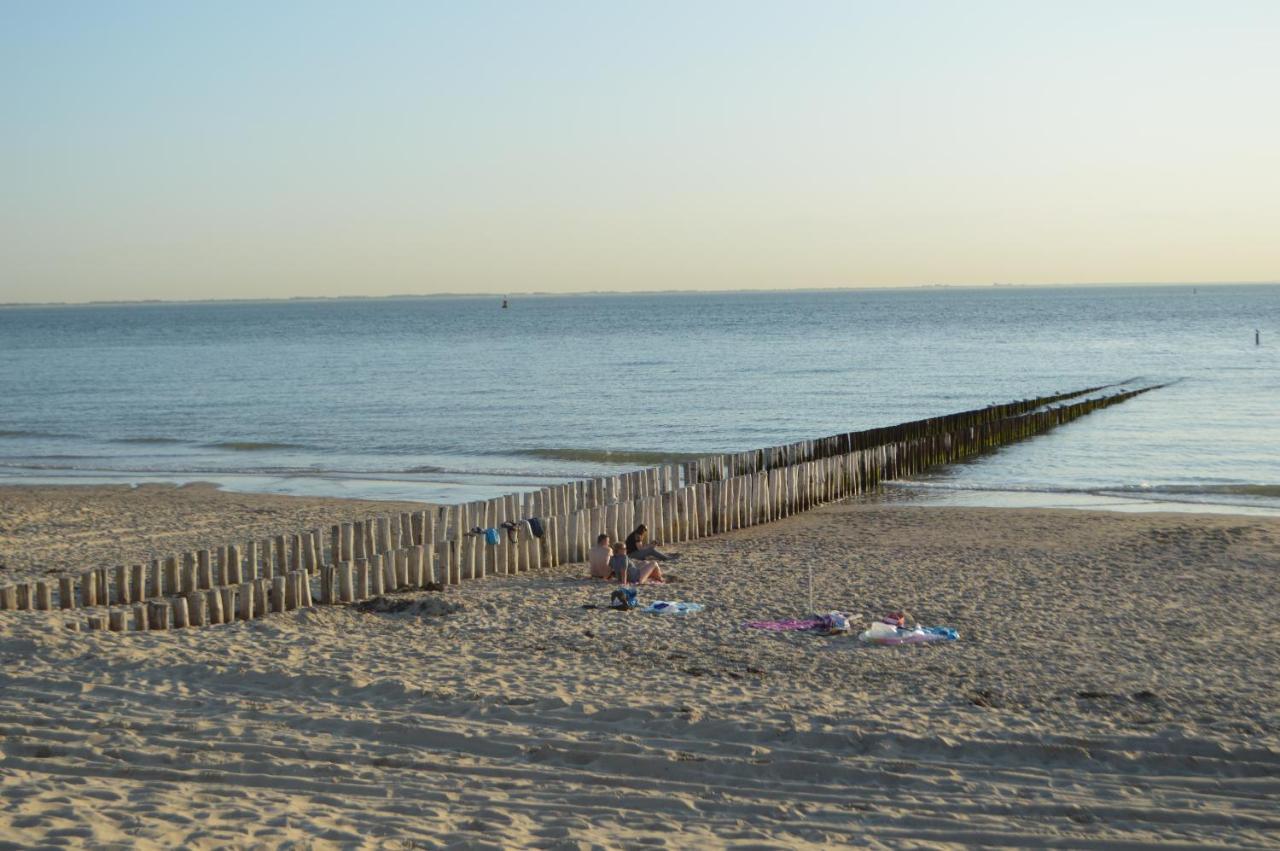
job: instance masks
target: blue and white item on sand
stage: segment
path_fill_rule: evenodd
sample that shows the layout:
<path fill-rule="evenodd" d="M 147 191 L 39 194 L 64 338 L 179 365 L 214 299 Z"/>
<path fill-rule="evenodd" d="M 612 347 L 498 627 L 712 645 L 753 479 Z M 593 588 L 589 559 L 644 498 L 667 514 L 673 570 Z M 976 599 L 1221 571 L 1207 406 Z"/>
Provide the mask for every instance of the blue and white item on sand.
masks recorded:
<path fill-rule="evenodd" d="M 638 603 L 636 589 L 624 586 L 613 591 L 611 595 L 610 607 L 616 609 L 633 609 L 637 607 Z"/>
<path fill-rule="evenodd" d="M 647 613 L 684 615 L 699 612 L 704 608 L 702 604 L 673 601 L 654 601 L 640 611 Z"/>
<path fill-rule="evenodd" d="M 859 636 L 860 640 L 868 644 L 887 645 L 918 644 L 958 640 L 959 636 L 957 631 L 951 628 L 938 626 L 928 627 L 917 626 L 913 629 L 898 627 L 878 621 Z"/>

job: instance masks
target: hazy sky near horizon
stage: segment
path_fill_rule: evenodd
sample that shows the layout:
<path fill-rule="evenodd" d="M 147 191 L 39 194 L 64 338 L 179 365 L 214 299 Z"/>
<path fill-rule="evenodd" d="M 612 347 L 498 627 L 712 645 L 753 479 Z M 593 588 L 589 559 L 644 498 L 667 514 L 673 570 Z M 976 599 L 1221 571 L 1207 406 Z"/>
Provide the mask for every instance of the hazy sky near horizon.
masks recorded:
<path fill-rule="evenodd" d="M 820 2 L 112 3 L 11 0 L 0 7 L 0 301 L 259 297 L 358 294 L 1079 282 L 1276 280 L 1280 274 L 1280 2 Z"/>

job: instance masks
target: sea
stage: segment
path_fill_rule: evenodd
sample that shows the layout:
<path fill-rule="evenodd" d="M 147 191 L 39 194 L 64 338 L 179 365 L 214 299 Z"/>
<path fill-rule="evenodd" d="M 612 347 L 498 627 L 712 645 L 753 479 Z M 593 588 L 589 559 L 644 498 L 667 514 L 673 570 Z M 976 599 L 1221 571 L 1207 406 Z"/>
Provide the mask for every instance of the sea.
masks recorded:
<path fill-rule="evenodd" d="M 1280 514 L 1280 285 L 929 288 L 768 292 L 547 295 L 488 296 L 0 307 L 0 484 L 212 482 L 226 489 L 301 495 L 459 502 L 707 454 L 761 447 L 1097 385 L 1167 386 L 1023 442 L 889 486 L 882 498 L 931 504 L 1039 506 Z"/>

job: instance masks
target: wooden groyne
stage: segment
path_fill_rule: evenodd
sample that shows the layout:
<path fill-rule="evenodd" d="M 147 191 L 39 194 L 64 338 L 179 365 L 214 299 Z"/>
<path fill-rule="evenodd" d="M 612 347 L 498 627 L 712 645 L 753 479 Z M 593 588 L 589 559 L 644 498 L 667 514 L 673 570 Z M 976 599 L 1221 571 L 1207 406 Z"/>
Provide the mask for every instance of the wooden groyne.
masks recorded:
<path fill-rule="evenodd" d="M 489 575 L 506 575 L 583 560 L 600 532 L 619 540 L 643 522 L 662 543 L 684 542 L 774 520 L 876 489 L 883 481 L 913 475 L 933 466 L 954 462 L 1042 432 L 1158 387 L 1112 391 L 1107 387 L 1094 387 L 910 422 L 743 452 L 711 455 L 680 464 L 665 464 L 618 475 L 581 480 L 497 498 L 334 524 L 327 530 L 315 529 L 174 555 L 144 563 L 98 568 L 73 576 L 0 588 L 0 610 L 84 610 L 88 617 L 67 622 L 72 629 L 130 631 L 213 626 L 321 604 L 348 604 L 392 592 L 440 588 Z M 497 545 L 473 530 L 501 529 Z"/>

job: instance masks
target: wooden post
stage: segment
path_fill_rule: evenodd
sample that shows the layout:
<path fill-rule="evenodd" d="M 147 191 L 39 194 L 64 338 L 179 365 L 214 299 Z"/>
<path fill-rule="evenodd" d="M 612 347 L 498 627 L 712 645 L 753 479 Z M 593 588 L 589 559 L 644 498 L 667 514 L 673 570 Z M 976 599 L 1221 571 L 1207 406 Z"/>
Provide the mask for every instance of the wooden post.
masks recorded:
<path fill-rule="evenodd" d="M 354 531 L 355 527 L 353 523 L 341 523 L 341 533 L 340 550 L 334 555 L 333 562 L 335 566 L 340 563 L 354 558 L 354 544 L 355 538 Z"/>
<path fill-rule="evenodd" d="M 80 575 L 81 606 L 87 608 L 95 607 L 97 605 L 96 572 L 90 571 Z"/>
<path fill-rule="evenodd" d="M 64 576 L 59 578 L 59 605 L 61 609 L 70 609 L 75 607 L 75 581 L 73 577 Z"/>
<path fill-rule="evenodd" d="M 164 577 L 161 581 L 160 587 L 156 591 L 155 596 L 163 596 L 166 594 L 174 594 L 178 589 L 178 559 L 177 555 L 166 555 L 163 565 Z"/>
<path fill-rule="evenodd" d="M 394 550 L 392 538 L 392 525 L 390 516 L 383 516 L 380 520 L 379 526 L 380 540 L 380 544 L 383 552 L 390 552 Z"/>
<path fill-rule="evenodd" d="M 198 589 L 198 582 L 196 556 L 194 553 L 187 553 L 184 557 L 184 561 L 182 571 L 182 592 L 187 593 Z"/>
<path fill-rule="evenodd" d="M 253 610 L 255 618 L 264 617 L 269 611 L 269 602 L 268 598 L 272 581 L 263 577 L 252 582 L 254 589 L 254 601 Z"/>
<path fill-rule="evenodd" d="M 404 550 L 394 550 L 389 553 L 389 557 L 394 561 L 397 589 L 404 590 L 410 586 L 409 575 L 408 552 Z"/>
<path fill-rule="evenodd" d="M 314 528 L 308 532 L 307 551 L 307 556 L 309 563 L 307 568 L 309 575 L 316 574 L 324 563 L 324 531 L 319 528 Z"/>
<path fill-rule="evenodd" d="M 115 595 L 114 602 L 123 605 L 127 605 L 133 602 L 130 590 L 130 578 L 128 565 L 119 565 L 115 567 L 114 574 Z"/>
<path fill-rule="evenodd" d="M 330 528 L 330 536 L 329 553 L 327 559 L 322 559 L 322 566 L 335 563 L 340 560 L 341 556 L 343 535 L 343 528 L 342 524 L 332 524 Z"/>
<path fill-rule="evenodd" d="M 360 601 L 368 599 L 370 595 L 370 563 L 367 559 L 356 562 L 356 567 L 354 581 L 354 601 Z"/>
<path fill-rule="evenodd" d="M 253 583 L 245 582 L 241 582 L 237 587 L 238 600 L 239 604 L 238 619 L 246 621 L 251 620 L 254 616 L 254 594 L 255 588 Z"/>
<path fill-rule="evenodd" d="M 339 571 L 340 565 L 331 565 L 322 572 L 320 594 L 322 604 L 333 605 L 338 602 L 339 590 Z M 300 588 L 298 606 L 302 607 Z"/>
<path fill-rule="evenodd" d="M 163 600 L 154 601 L 149 604 L 148 618 L 149 630 L 168 630 L 171 624 L 172 608 L 168 602 Z"/>
<path fill-rule="evenodd" d="M 299 605 L 304 608 L 311 608 L 313 604 L 310 577 L 303 573 L 298 573 L 295 579 L 298 589 L 298 593 Z"/>
<path fill-rule="evenodd" d="M 382 577 L 382 582 L 384 593 L 395 593 L 398 589 L 398 584 L 393 557 L 389 555 L 375 555 L 373 561 Z"/>
<path fill-rule="evenodd" d="M 232 545 L 227 549 L 231 573 L 226 584 L 239 585 L 245 583 L 242 566 L 241 548 L 237 545 Z"/>
<path fill-rule="evenodd" d="M 279 613 L 287 611 L 286 605 L 287 601 L 287 587 L 289 583 L 285 576 L 276 576 L 271 579 L 270 605 L 272 612 Z"/>
<path fill-rule="evenodd" d="M 415 588 L 420 589 L 424 587 L 427 581 L 426 574 L 426 555 L 424 547 L 417 545 L 411 549 L 410 578 L 411 585 Z"/>
<path fill-rule="evenodd" d="M 133 629 L 136 631 L 145 631 L 149 629 L 148 605 L 140 602 L 133 605 L 132 609 L 133 615 Z"/>
<path fill-rule="evenodd" d="M 207 621 L 205 592 L 196 589 L 188 592 L 186 598 L 190 627 L 204 627 Z"/>
<path fill-rule="evenodd" d="M 444 540 L 438 540 L 435 544 L 435 550 L 436 554 L 435 563 L 438 567 L 438 583 L 442 585 L 449 585 L 448 562 L 448 542 Z"/>
<path fill-rule="evenodd" d="M 35 609 L 42 611 L 47 611 L 52 608 L 51 597 L 51 589 L 50 584 L 46 581 L 38 581 L 36 584 L 36 590 Z"/>
<path fill-rule="evenodd" d="M 520 556 L 518 568 L 520 572 L 529 572 L 533 567 L 533 554 L 536 548 L 529 521 L 526 519 L 521 521 L 518 531 L 518 536 Z"/>
<path fill-rule="evenodd" d="M 208 612 L 208 623 L 211 625 L 217 625 L 226 622 L 226 617 L 223 602 L 223 596 L 222 589 L 215 588 L 213 589 L 206 589 L 204 593 Z"/>
<path fill-rule="evenodd" d="M 350 562 L 345 562 L 339 569 L 339 597 L 342 603 L 350 603 L 354 602 L 354 565 Z"/>
<path fill-rule="evenodd" d="M 125 631 L 127 624 L 127 618 L 128 612 L 124 609 L 114 609 L 109 614 L 109 627 L 112 632 L 120 632 Z"/>
<path fill-rule="evenodd" d="M 188 611 L 187 601 L 185 597 L 176 597 L 172 603 L 172 610 L 173 624 L 174 628 L 185 628 L 189 626 Z"/>
<path fill-rule="evenodd" d="M 259 542 L 255 540 L 247 543 L 245 549 L 246 563 L 245 572 L 247 580 L 252 581 L 259 578 Z"/>
<path fill-rule="evenodd" d="M 107 614 L 92 614 L 87 619 L 87 626 L 90 631 L 105 631 L 108 627 L 109 622 Z"/>
<path fill-rule="evenodd" d="M 213 577 L 211 551 L 206 548 L 197 552 L 197 576 L 198 588 L 206 590 L 213 587 Z"/>
<path fill-rule="evenodd" d="M 387 592 L 386 583 L 386 579 L 381 556 L 375 556 L 373 559 L 368 561 L 369 571 L 369 587 L 371 596 L 378 597 L 383 595 Z"/>
<path fill-rule="evenodd" d="M 5 586 L 0 589 L 0 610 L 17 610 L 17 592 L 15 586 Z"/>
<path fill-rule="evenodd" d="M 218 589 L 221 594 L 222 616 L 224 623 L 231 623 L 236 620 L 237 604 L 237 596 L 238 586 L 225 585 Z"/>

